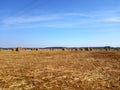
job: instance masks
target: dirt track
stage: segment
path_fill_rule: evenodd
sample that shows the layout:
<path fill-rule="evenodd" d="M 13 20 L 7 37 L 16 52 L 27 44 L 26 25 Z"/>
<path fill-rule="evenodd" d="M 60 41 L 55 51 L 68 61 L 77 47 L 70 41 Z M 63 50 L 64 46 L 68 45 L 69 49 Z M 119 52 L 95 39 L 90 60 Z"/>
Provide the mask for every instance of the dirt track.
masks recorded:
<path fill-rule="evenodd" d="M 45 51 L 40 51 L 32 52 L 34 51 L 15 52 L 7 51 L 4 51 L 0 52 L 0 90 L 120 90 L 120 51 L 96 51 L 98 52 L 92 51 L 49 51 L 51 52 Z"/>

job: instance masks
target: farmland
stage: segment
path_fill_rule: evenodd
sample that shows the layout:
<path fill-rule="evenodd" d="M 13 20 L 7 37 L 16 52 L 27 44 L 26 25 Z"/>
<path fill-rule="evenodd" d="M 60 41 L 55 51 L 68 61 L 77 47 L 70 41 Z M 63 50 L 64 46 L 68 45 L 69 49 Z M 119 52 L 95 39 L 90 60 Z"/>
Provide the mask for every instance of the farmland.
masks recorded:
<path fill-rule="evenodd" d="M 23 51 L 19 52 L 9 51 L 0 51 L 0 90 L 120 90 L 120 51 L 114 51 L 116 50 L 110 51 L 102 51 L 98 50 L 100 51 Z"/>

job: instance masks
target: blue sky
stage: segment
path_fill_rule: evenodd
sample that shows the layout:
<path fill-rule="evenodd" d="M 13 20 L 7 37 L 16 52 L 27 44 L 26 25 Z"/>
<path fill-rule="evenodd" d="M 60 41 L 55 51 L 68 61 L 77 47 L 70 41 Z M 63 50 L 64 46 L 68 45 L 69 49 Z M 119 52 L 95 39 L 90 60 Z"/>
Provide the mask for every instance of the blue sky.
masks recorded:
<path fill-rule="evenodd" d="M 120 0 L 0 0 L 0 47 L 48 47 L 55 46 L 76 47 L 80 47 L 99 46 L 112 46 L 116 47 L 120 46 Z"/>

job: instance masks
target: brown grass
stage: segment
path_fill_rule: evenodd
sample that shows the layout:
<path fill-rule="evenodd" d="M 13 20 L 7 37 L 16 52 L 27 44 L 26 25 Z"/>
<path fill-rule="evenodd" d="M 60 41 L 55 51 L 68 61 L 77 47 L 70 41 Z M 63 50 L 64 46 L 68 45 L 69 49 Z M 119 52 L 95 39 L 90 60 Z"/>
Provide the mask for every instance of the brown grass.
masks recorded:
<path fill-rule="evenodd" d="M 49 51 L 29 51 L 19 52 L 5 51 L 1 51 L 0 54 L 0 90 L 120 90 L 120 51 Z"/>

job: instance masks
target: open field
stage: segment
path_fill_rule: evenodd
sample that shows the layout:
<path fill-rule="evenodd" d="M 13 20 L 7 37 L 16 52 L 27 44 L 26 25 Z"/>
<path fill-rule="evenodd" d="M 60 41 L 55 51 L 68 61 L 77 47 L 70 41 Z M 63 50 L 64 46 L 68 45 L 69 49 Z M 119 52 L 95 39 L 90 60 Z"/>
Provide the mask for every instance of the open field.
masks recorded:
<path fill-rule="evenodd" d="M 1 51 L 0 54 L 0 90 L 120 90 L 120 51 L 29 51 L 19 52 L 5 51 Z"/>

